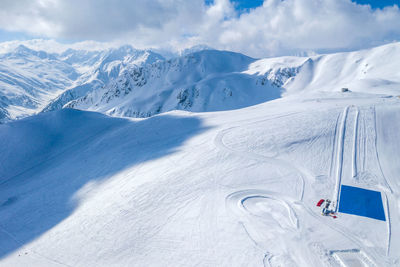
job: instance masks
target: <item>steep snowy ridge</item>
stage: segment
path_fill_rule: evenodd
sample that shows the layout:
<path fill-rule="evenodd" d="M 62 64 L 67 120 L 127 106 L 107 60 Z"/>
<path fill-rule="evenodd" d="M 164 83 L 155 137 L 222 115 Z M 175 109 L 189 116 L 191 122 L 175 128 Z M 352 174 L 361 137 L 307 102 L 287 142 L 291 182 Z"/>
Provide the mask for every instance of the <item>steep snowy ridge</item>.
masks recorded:
<path fill-rule="evenodd" d="M 146 117 L 163 112 L 177 109 L 195 111 L 211 111 L 235 109 L 260 103 L 280 97 L 280 88 L 270 83 L 263 82 L 261 77 L 244 73 L 248 66 L 256 60 L 238 53 L 212 50 L 206 50 L 173 59 L 159 62 L 139 68 L 128 70 L 101 90 L 96 91 L 66 105 L 68 107 L 102 112 L 113 115 L 120 116 Z"/>
<path fill-rule="evenodd" d="M 80 71 L 82 75 L 72 88 L 68 89 L 55 99 L 50 102 L 43 110 L 45 112 L 60 109 L 67 103 L 100 88 L 119 75 L 127 68 L 149 64 L 163 59 L 162 56 L 151 51 L 145 50 L 136 50 L 129 46 L 124 46 L 117 49 L 113 49 L 98 53 L 82 51 L 77 55 L 74 50 L 68 50 L 62 54 L 63 59 L 73 65 Z"/>
<path fill-rule="evenodd" d="M 9 52 L 0 55 L 0 123 L 28 116 L 43 110 L 48 111 L 60 109 L 68 102 L 84 95 L 102 86 L 120 74 L 125 68 L 154 62 L 164 58 L 160 55 L 149 50 L 137 50 L 129 46 L 123 46 L 117 49 L 110 49 L 102 51 L 87 51 L 70 49 L 60 54 L 48 53 L 41 51 L 36 51 L 21 45 Z"/>
<path fill-rule="evenodd" d="M 284 96 L 292 96 L 298 94 L 317 94 L 324 91 L 333 92 L 339 92 L 343 88 L 347 88 L 351 91 L 367 93 L 396 95 L 400 93 L 400 75 L 396 70 L 400 68 L 400 43 L 394 43 L 372 49 L 353 52 L 332 54 L 309 57 L 284 57 L 255 60 L 240 54 L 211 50 L 206 50 L 186 55 L 178 58 L 124 71 L 118 78 L 112 81 L 102 89 L 94 91 L 66 105 L 66 107 L 103 112 L 110 115 L 120 116 L 145 117 L 172 110 L 205 111 L 230 110 L 260 103 Z"/>
<path fill-rule="evenodd" d="M 199 112 L 237 109 L 288 96 L 316 94 L 323 92 L 337 92 L 344 88 L 357 92 L 393 95 L 399 95 L 400 75 L 398 71 L 400 67 L 400 43 L 394 43 L 361 51 L 303 57 L 284 57 L 260 59 L 253 59 L 244 55 L 227 51 L 203 50 L 167 60 L 160 55 L 149 50 L 137 50 L 129 46 L 101 51 L 82 51 L 69 49 L 61 54 L 52 54 L 41 51 L 36 51 L 20 46 L 10 53 L 0 55 L 0 121 L 7 121 L 31 115 L 40 111 L 52 111 L 67 107 L 85 110 L 97 111 L 116 116 L 145 117 L 173 110 L 183 110 Z"/>

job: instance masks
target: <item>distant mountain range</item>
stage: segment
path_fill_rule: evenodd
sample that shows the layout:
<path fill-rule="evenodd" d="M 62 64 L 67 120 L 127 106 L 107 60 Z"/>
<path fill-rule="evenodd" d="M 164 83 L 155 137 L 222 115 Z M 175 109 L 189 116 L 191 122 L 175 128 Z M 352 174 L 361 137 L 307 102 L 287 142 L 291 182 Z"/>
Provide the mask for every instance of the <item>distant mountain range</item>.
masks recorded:
<path fill-rule="evenodd" d="M 4 122 L 28 116 L 36 113 L 57 110 L 64 107 L 96 111 L 115 116 L 146 117 L 176 109 L 200 112 L 236 109 L 299 93 L 317 93 L 321 91 L 340 91 L 343 86 L 351 91 L 387 94 L 400 94 L 400 86 L 400 43 L 394 43 L 362 51 L 303 57 L 284 57 L 260 59 L 254 59 L 241 54 L 225 51 L 210 50 L 206 47 L 198 47 L 184 51 L 180 57 L 167 59 L 152 50 L 138 50 L 128 46 L 100 51 L 68 50 L 59 54 L 33 50 L 21 45 L 13 51 L 0 55 L 0 121 Z"/>
<path fill-rule="evenodd" d="M 0 118 L 3 122 L 28 116 L 43 111 L 61 109 L 65 104 L 105 85 L 111 80 L 119 76 L 124 70 L 149 63 L 164 59 L 160 54 L 146 50 L 137 50 L 129 46 L 123 46 L 117 49 L 110 49 L 99 51 L 68 50 L 59 54 L 33 50 L 21 45 L 14 50 L 0 55 Z"/>

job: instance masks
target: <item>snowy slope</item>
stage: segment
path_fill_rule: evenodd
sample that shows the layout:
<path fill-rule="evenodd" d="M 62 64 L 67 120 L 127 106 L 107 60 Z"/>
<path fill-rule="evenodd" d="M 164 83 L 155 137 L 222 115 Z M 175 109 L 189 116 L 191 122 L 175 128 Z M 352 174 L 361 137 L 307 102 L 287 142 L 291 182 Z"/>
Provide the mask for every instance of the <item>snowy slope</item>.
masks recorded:
<path fill-rule="evenodd" d="M 394 43 L 372 49 L 347 53 L 332 54 L 309 57 L 289 57 L 271 58 L 256 60 L 240 54 L 211 50 L 206 50 L 190 54 L 171 60 L 158 62 L 154 64 L 125 71 L 117 78 L 100 90 L 96 90 L 66 105 L 66 107 L 86 110 L 97 111 L 116 116 L 146 117 L 171 110 L 208 111 L 227 110 L 249 106 L 278 98 L 284 96 L 290 96 L 298 94 L 313 94 L 326 91 L 334 92 L 346 88 L 358 92 L 388 94 L 400 94 L 400 75 L 397 70 L 400 66 L 400 43 Z"/>
<path fill-rule="evenodd" d="M 245 73 L 252 74 L 269 74 L 271 70 L 281 67 L 292 67 L 295 73 L 294 77 L 288 80 L 283 86 L 286 91 L 284 95 L 289 95 L 298 93 L 305 94 L 311 94 L 323 91 L 338 91 L 342 88 L 348 88 L 352 91 L 368 93 L 389 94 L 399 94 L 400 86 L 400 74 L 398 70 L 400 67 L 400 43 L 393 43 L 374 48 L 354 52 L 320 55 L 307 58 L 295 57 L 287 57 L 264 59 L 254 62 Z"/>
<path fill-rule="evenodd" d="M 346 94 L 325 92 L 313 97 L 289 97 L 242 109 L 222 112 L 194 113 L 175 111 L 145 119 L 121 119 L 90 112 L 67 109 L 46 113 L 0 126 L 0 145 L 3 149 L 0 176 L 0 266 L 286 266 L 395 266 L 400 260 L 400 229 L 398 164 L 400 157 L 398 135 L 400 127 L 400 98 L 352 92 Z M 339 213 L 337 219 L 322 216 L 315 204 L 321 197 L 335 199 L 340 184 L 353 185 L 382 192 L 386 221 Z"/>
<path fill-rule="evenodd" d="M 43 110 L 47 111 L 60 109 L 68 102 L 84 95 L 104 85 L 117 76 L 124 70 L 133 66 L 140 66 L 148 63 L 152 63 L 163 58 L 159 55 L 151 51 L 134 49 L 130 46 L 123 46 L 117 49 L 109 49 L 102 51 L 68 50 L 60 54 L 32 50 L 22 45 L 20 45 L 9 52 L 0 54 L 0 123 L 28 116 Z"/>

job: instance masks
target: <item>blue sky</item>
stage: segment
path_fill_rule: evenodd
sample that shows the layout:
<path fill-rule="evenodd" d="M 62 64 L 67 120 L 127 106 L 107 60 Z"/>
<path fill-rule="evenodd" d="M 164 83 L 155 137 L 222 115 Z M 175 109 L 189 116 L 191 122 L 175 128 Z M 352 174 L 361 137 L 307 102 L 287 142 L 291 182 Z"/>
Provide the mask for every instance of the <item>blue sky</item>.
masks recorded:
<path fill-rule="evenodd" d="M 16 40 L 26 40 L 32 38 L 32 37 L 26 34 L 19 32 L 12 32 L 4 30 L 0 28 L 0 42 Z"/>
<path fill-rule="evenodd" d="M 362 5 L 369 4 L 373 8 L 383 8 L 387 6 L 392 6 L 396 4 L 400 6 L 400 0 L 355 0 L 357 1 L 352 1 Z M 237 9 L 240 10 L 245 10 L 250 8 L 254 8 L 262 5 L 263 4 L 263 0 L 231 0 L 231 2 L 234 2 Z M 214 2 L 214 0 L 205 0 L 206 4 L 210 4 Z"/>
<path fill-rule="evenodd" d="M 367 4 L 371 5 L 372 8 L 382 8 L 388 6 L 393 6 L 394 4 L 398 4 L 396 5 L 400 6 L 400 0 L 356 0 L 355 2 L 359 3 L 360 4 Z"/>

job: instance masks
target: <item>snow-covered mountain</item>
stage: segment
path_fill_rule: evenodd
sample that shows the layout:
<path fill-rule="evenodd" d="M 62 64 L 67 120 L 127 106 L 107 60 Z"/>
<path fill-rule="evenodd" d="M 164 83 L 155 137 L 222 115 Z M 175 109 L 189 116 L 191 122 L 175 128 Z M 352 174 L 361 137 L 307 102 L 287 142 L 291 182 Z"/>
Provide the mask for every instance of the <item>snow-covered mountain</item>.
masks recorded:
<path fill-rule="evenodd" d="M 124 46 L 117 49 L 112 49 L 104 51 L 100 53 L 96 52 L 68 50 L 61 54 L 61 59 L 75 67 L 81 75 L 71 88 L 68 89 L 47 105 L 43 110 L 45 112 L 60 109 L 67 103 L 69 102 L 99 89 L 121 74 L 126 70 L 135 67 L 153 63 L 164 58 L 162 56 L 149 50 L 138 50 L 134 49 L 130 46 Z"/>
<path fill-rule="evenodd" d="M 66 107 L 95 111 L 117 116 L 146 117 L 171 110 L 208 111 L 227 110 L 249 106 L 278 98 L 282 96 L 290 96 L 298 94 L 310 94 L 326 91 L 340 91 L 342 87 L 353 91 L 369 93 L 399 94 L 400 78 L 400 59 L 400 43 L 394 43 L 372 49 L 348 53 L 321 55 L 310 57 L 287 57 L 271 58 L 256 60 L 240 54 L 222 51 L 206 50 L 190 54 L 171 60 L 161 61 L 153 64 L 135 68 L 122 72 L 120 76 L 105 86 L 67 104 Z"/>
<path fill-rule="evenodd" d="M 274 77 L 274 72 L 270 70 L 292 67 L 292 77 L 285 82 L 282 86 L 285 90 L 284 96 L 291 95 L 299 93 L 304 94 L 312 94 L 324 91 L 338 91 L 342 88 L 347 88 L 352 91 L 368 93 L 395 94 L 400 94 L 400 82 L 400 43 L 392 43 L 386 45 L 370 49 L 352 52 L 312 56 L 313 57 L 285 57 L 266 59 L 262 59 L 252 64 L 246 73 L 251 74 L 261 74 L 265 76 L 269 79 Z"/>
<path fill-rule="evenodd" d="M 124 70 L 128 68 L 154 62 L 164 58 L 158 54 L 151 51 L 134 49 L 130 46 L 124 46 L 117 49 L 109 49 L 101 51 L 68 50 L 59 54 L 33 50 L 20 45 L 7 53 L 0 54 L 0 122 L 16 119 L 28 116 L 43 110 L 48 111 L 62 108 L 64 104 L 106 84 L 112 79 L 116 77 Z"/>
<path fill-rule="evenodd" d="M 0 122 L 18 118 L 33 114 L 41 109 L 43 105 L 59 94 L 66 88 L 72 85 L 72 82 L 79 77 L 77 70 L 69 64 L 58 59 L 55 54 L 49 54 L 43 51 L 35 51 L 21 45 L 17 47 L 14 51 L 0 55 Z"/>
<path fill-rule="evenodd" d="M 342 87 L 353 91 L 370 93 L 399 94 L 400 77 L 397 71 L 400 67 L 399 53 L 400 43 L 393 43 L 383 46 L 361 51 L 304 57 L 286 57 L 259 59 L 254 59 L 241 54 L 225 51 L 192 49 L 197 52 L 166 60 L 160 55 L 149 50 L 136 50 L 129 46 L 101 51 L 67 50 L 60 54 L 32 50 L 22 46 L 17 47 L 14 51 L 1 55 L 0 74 L 0 119 L 5 121 L 31 115 L 39 111 L 45 112 L 67 107 L 85 110 L 97 111 L 116 116 L 145 117 L 172 110 L 205 111 L 229 110 L 253 105 L 278 98 L 299 94 L 313 94 L 323 91 L 339 91 Z"/>
<path fill-rule="evenodd" d="M 205 111 L 228 110 L 253 105 L 280 97 L 280 88 L 273 86 L 269 83 L 263 83 L 258 75 L 251 75 L 244 73 L 250 64 L 256 60 L 243 55 L 230 52 L 211 50 L 205 50 L 170 60 L 160 61 L 153 64 L 131 69 L 124 72 L 116 79 L 100 90 L 95 91 L 66 105 L 66 107 L 96 111 L 118 116 L 143 117 L 148 117 L 159 113 L 176 109 L 195 111 Z"/>

